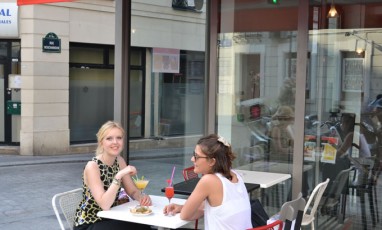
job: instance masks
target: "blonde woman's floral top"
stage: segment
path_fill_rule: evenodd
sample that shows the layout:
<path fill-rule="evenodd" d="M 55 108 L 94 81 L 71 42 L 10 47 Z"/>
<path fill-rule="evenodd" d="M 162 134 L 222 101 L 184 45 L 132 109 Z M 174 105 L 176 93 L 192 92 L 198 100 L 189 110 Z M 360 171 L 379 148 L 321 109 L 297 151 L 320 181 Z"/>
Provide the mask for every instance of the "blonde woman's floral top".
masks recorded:
<path fill-rule="evenodd" d="M 98 221 L 103 220 L 99 216 L 98 218 L 97 213 L 102 210 L 96 202 L 93 197 L 88 186 L 84 182 L 84 178 L 82 175 L 83 187 L 83 196 L 82 200 L 76 210 L 75 222 L 75 226 L 86 224 L 92 224 Z M 95 157 L 91 159 L 97 163 L 100 170 L 100 178 L 104 185 L 105 192 L 111 184 L 114 177 L 117 173 L 119 171 L 119 167 L 117 158 L 111 167 L 105 164 L 100 160 Z M 118 192 L 115 197 L 115 201 L 112 206 L 117 205 L 118 196 Z"/>

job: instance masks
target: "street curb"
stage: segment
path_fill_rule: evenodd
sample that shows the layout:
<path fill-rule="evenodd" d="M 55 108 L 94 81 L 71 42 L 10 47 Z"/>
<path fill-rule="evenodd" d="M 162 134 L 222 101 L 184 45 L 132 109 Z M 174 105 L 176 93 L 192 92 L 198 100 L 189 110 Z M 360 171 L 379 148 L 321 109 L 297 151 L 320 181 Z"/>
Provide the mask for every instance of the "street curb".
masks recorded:
<path fill-rule="evenodd" d="M 52 159 L 52 157 L 48 158 L 46 159 L 26 160 L 20 159 L 23 157 L 18 156 L 14 158 L 19 158 L 19 160 L 15 159 L 7 162 L 2 162 L 0 163 L 0 167 L 24 166 L 31 165 L 51 164 L 72 163 L 77 163 L 86 162 L 90 160 L 94 155 L 94 153 L 90 153 L 92 154 L 86 154 L 87 155 L 85 156 L 80 156 L 66 155 L 64 156 L 71 159 L 61 159 L 65 157 L 59 156 L 53 157 L 54 158 L 62 158 L 60 159 Z M 134 156 L 130 156 L 130 161 L 135 160 L 152 159 L 180 157 L 185 155 L 181 153 L 172 153 L 170 154 L 149 154 L 151 155 L 145 154 L 137 154 Z M 5 156 L 8 157 L 13 157 L 11 156 Z M 0 155 L 0 161 L 1 159 L 2 155 L 1 157 Z M 81 154 L 81 155 L 85 155 L 85 154 Z"/>

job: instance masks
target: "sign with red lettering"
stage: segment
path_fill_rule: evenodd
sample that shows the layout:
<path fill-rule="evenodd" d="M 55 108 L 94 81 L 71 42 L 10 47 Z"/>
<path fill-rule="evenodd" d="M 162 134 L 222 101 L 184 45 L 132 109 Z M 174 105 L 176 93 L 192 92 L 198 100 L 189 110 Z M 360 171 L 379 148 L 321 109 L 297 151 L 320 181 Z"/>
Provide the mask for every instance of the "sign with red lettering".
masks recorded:
<path fill-rule="evenodd" d="M 47 3 L 64 2 L 71 2 L 74 0 L 17 0 L 17 4 L 18 6 L 22 5 L 39 4 Z"/>

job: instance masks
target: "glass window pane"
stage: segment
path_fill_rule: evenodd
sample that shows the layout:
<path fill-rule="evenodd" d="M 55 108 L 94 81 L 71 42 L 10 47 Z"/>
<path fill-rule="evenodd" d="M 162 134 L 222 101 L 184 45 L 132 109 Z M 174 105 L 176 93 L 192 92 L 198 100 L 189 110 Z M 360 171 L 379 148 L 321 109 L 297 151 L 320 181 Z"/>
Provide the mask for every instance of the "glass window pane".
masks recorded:
<path fill-rule="evenodd" d="M 70 51 L 70 56 L 69 58 L 71 63 L 78 63 L 97 64 L 104 64 L 103 52 L 102 48 L 75 47 L 71 46 Z"/>
<path fill-rule="evenodd" d="M 143 119 L 144 119 L 143 114 L 142 102 L 143 98 L 142 89 L 143 91 L 143 71 L 139 70 L 131 70 L 130 73 L 130 95 L 132 95 L 130 98 L 130 123 L 129 130 L 131 139 L 132 138 L 142 137 L 142 130 L 144 126 Z"/>
<path fill-rule="evenodd" d="M 115 64 L 114 59 L 115 59 L 115 55 L 114 48 L 113 49 L 109 49 L 109 63 L 110 65 L 114 65 Z"/>
<path fill-rule="evenodd" d="M 130 55 L 130 64 L 133 66 L 141 66 L 142 64 L 142 54 L 141 50 L 131 50 Z"/>
<path fill-rule="evenodd" d="M 70 136 L 72 142 L 85 141 L 92 141 L 96 140 L 96 134 L 100 126 L 105 122 L 113 119 L 114 77 L 113 70 L 101 69 L 82 69 L 70 68 L 69 95 L 69 118 Z"/>
<path fill-rule="evenodd" d="M 350 178 L 350 183 L 345 183 L 339 189 L 343 195 L 348 191 L 354 191 L 355 185 L 368 186 L 379 186 L 370 181 L 368 175 L 375 173 L 380 164 L 381 154 L 380 148 L 382 139 L 379 131 L 381 122 L 380 109 L 382 102 L 377 99 L 382 91 L 382 86 L 379 82 L 382 49 L 380 45 L 382 40 L 381 33 L 382 22 L 374 19 L 381 16 L 378 10 L 382 9 L 382 4 L 374 1 L 365 1 L 361 3 L 345 3 L 335 2 L 335 7 L 338 14 L 336 17 L 327 17 L 329 9 L 322 5 L 311 5 L 309 24 L 309 47 L 310 53 L 307 86 L 310 90 L 310 98 L 306 102 L 305 140 L 304 145 L 305 162 L 313 162 L 316 173 L 311 179 L 314 185 L 327 178 L 331 180 L 326 190 L 328 194 L 337 185 L 333 182 L 342 171 L 354 166 L 355 168 L 346 179 Z M 344 218 L 355 217 L 351 222 L 358 223 L 353 228 L 371 228 L 376 216 L 372 213 L 367 205 L 362 204 L 358 197 L 360 190 L 355 189 L 358 195 L 349 192 L 347 202 L 341 204 L 345 213 L 340 212 L 341 222 Z M 319 218 L 319 222 L 324 223 L 327 217 L 323 216 Z"/>
<path fill-rule="evenodd" d="M 221 32 L 219 36 L 217 111 L 217 132 L 230 141 L 238 157 L 234 163 L 234 168 L 244 170 L 292 174 L 293 162 L 295 101 L 296 85 L 297 24 L 298 6 L 296 1 L 281 1 L 276 5 L 264 4 L 264 2 L 256 2 L 223 0 L 220 9 L 220 24 Z M 288 181 L 282 186 L 286 187 L 283 194 L 275 194 L 269 189 L 264 190 L 267 196 L 272 197 L 269 206 L 279 206 L 288 199 L 292 183 Z"/>
<path fill-rule="evenodd" d="M 161 189 L 166 183 L 166 179 L 171 176 L 171 171 L 175 165 L 174 182 L 184 181 L 181 170 L 191 165 L 191 153 L 197 141 L 203 133 L 205 125 L 204 120 L 206 109 L 205 85 L 207 80 L 205 74 L 206 8 L 199 12 L 195 11 L 187 12 L 183 11 L 175 12 L 171 5 L 160 1 L 151 1 L 148 6 L 146 2 L 134 1 L 131 20 L 131 26 L 133 30 L 131 34 L 130 61 L 130 68 L 137 72 L 130 72 L 129 78 L 130 88 L 130 104 L 138 107 L 142 105 L 144 112 L 142 119 L 144 126 L 143 137 L 152 139 L 144 145 L 138 140 L 130 142 L 129 156 L 132 164 L 136 165 L 141 174 L 150 179 L 150 183 L 146 189 L 147 193 L 162 195 Z M 144 80 L 142 88 L 138 89 L 140 82 L 136 80 L 141 73 Z M 137 120 L 134 115 L 130 114 L 130 128 Z M 166 50 L 158 56 L 154 56 L 153 51 L 157 49 Z M 143 18 L 134 9 L 142 9 L 141 13 L 148 16 Z M 155 164 L 155 169 L 151 171 L 147 164 Z M 154 11 L 150 9 L 160 9 L 160 13 Z M 139 96 L 142 89 L 144 97 Z M 137 110 L 131 109 L 131 113 Z"/>

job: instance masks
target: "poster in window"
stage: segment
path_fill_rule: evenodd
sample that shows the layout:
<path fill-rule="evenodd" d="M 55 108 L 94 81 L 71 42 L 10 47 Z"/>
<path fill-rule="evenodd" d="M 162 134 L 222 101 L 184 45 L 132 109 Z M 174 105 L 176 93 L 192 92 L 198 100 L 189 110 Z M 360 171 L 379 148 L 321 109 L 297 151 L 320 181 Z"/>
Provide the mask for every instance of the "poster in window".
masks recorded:
<path fill-rule="evenodd" d="M 364 64 L 364 59 L 362 58 L 344 58 L 343 60 L 342 73 L 342 90 L 346 92 L 361 92 L 363 87 Z"/>
<path fill-rule="evenodd" d="M 164 73 L 179 73 L 180 52 L 179 49 L 156 48 L 155 48 L 153 48 L 153 72 Z"/>

